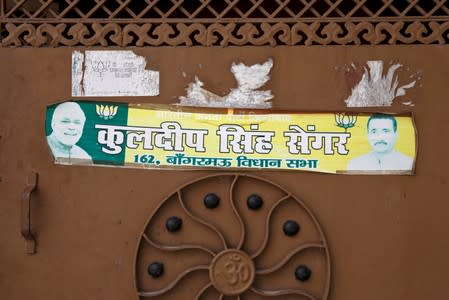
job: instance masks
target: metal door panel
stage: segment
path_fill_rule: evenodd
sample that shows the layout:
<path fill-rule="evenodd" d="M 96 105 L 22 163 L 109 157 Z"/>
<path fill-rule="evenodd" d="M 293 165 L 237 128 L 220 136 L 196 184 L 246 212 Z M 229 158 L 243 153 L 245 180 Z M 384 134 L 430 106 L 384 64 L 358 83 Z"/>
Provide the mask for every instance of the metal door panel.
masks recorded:
<path fill-rule="evenodd" d="M 421 87 L 415 90 L 415 107 L 407 107 L 398 102 L 382 111 L 413 111 L 418 131 L 418 158 L 415 176 L 342 176 L 286 172 L 247 172 L 278 184 L 302 200 L 317 218 L 328 242 L 332 268 L 330 299 L 414 299 L 447 298 L 449 241 L 446 237 L 449 224 L 447 214 L 449 210 L 446 165 L 446 148 L 449 140 L 446 96 L 449 92 L 447 83 L 448 57 L 446 46 L 426 46 L 330 47 L 296 48 L 291 47 L 187 48 L 130 48 L 150 61 L 149 68 L 159 70 L 161 75 L 160 96 L 119 99 L 114 100 L 135 103 L 175 103 L 195 74 L 204 80 L 205 86 L 220 94 L 227 93 L 235 84 L 229 69 L 232 62 L 257 63 L 273 57 L 272 80 L 265 86 L 275 94 L 275 108 L 309 111 L 337 111 L 346 109 L 343 99 L 347 90 L 343 73 L 336 69 L 350 63 L 378 59 L 387 62 L 397 60 L 412 70 L 422 71 Z M 0 107 L 0 167 L 1 183 L 0 219 L 3 241 L 0 245 L 0 293 L 8 299 L 137 299 L 133 267 L 141 233 L 148 219 L 160 202 L 184 184 L 215 172 L 199 171 L 136 170 L 54 165 L 45 140 L 44 130 L 46 105 L 70 98 L 71 49 L 9 49 L 1 48 L 0 55 L 3 63 L 0 72 L 2 85 Z M 39 173 L 38 191 L 32 194 L 32 223 L 37 239 L 37 255 L 26 255 L 25 242 L 20 233 L 20 196 L 32 170 Z M 201 285 L 201 278 L 193 278 L 191 283 L 183 282 L 185 286 Z"/>

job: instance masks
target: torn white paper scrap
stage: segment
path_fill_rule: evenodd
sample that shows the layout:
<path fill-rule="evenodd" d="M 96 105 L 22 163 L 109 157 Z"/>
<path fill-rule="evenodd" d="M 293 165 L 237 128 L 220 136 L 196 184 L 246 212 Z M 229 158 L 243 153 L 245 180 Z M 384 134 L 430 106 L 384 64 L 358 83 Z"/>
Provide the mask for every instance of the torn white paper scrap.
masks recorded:
<path fill-rule="evenodd" d="M 137 55 L 131 51 L 125 51 L 118 50 L 114 51 L 85 51 L 85 55 L 79 51 L 72 52 L 72 96 L 155 96 L 159 94 L 159 72 L 145 69 L 147 62 L 145 58 Z"/>
<path fill-rule="evenodd" d="M 186 97 L 181 96 L 179 99 L 181 105 L 192 106 L 199 106 L 218 107 L 222 107 L 224 99 L 221 97 L 203 88 L 202 88 L 204 84 L 195 76 L 195 82 L 189 84 L 187 89 L 187 93 Z"/>
<path fill-rule="evenodd" d="M 231 90 L 226 99 L 226 101 L 238 107 L 239 102 L 244 102 L 248 107 L 271 108 L 271 100 L 273 96 L 270 90 L 262 91 L 257 90 L 265 84 L 270 78 L 269 74 L 273 64 L 272 58 L 262 64 L 257 64 L 249 66 L 242 64 L 232 64 L 231 70 L 238 83 L 238 87 Z"/>
<path fill-rule="evenodd" d="M 195 83 L 190 83 L 187 89 L 187 95 L 179 98 L 181 105 L 190 106 L 228 107 L 239 108 L 272 108 L 271 100 L 273 96 L 270 90 L 261 91 L 257 90 L 264 85 L 270 78 L 269 74 L 273 64 L 273 59 L 268 59 L 265 63 L 247 66 L 242 63 L 238 64 L 232 63 L 231 70 L 238 84 L 237 88 L 232 89 L 228 95 L 221 97 L 203 88 L 203 83 L 195 76 Z"/>
<path fill-rule="evenodd" d="M 74 51 L 72 54 L 72 96 L 81 96 L 83 93 L 82 89 L 83 69 L 84 59 L 84 55 L 82 52 L 78 51 Z"/>
<path fill-rule="evenodd" d="M 367 61 L 361 80 L 352 88 L 352 93 L 345 101 L 348 107 L 360 107 L 383 106 L 391 106 L 395 98 L 397 97 L 406 95 L 406 90 L 415 86 L 416 80 L 402 86 L 399 86 L 399 80 L 396 71 L 403 66 L 400 64 L 395 64 L 390 66 L 385 76 L 383 75 L 384 69 L 384 65 L 383 61 Z M 351 64 L 352 71 L 356 70 L 355 64 Z"/>

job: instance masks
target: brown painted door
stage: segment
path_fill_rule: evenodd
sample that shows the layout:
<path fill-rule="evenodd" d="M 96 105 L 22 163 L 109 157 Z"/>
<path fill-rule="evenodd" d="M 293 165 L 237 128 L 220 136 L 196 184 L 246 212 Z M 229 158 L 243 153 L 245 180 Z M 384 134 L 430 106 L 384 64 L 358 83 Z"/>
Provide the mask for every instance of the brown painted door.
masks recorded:
<path fill-rule="evenodd" d="M 84 6 L 74 1 L 15 1 L 1 1 L 0 136 L 0 299 L 118 299 L 221 299 L 277 299 L 394 300 L 449 299 L 449 267 L 449 201 L 447 148 L 449 144 L 448 83 L 449 57 L 447 45 L 448 7 L 444 1 L 372 4 L 356 1 L 299 1 L 293 5 L 293 1 L 230 1 L 199 1 L 198 12 L 180 1 L 164 1 L 165 7 L 147 0 L 144 7 L 136 7 L 134 1 L 110 1 Z M 232 172 L 148 170 L 55 165 L 45 139 L 45 113 L 47 105 L 71 98 L 71 55 L 74 50 L 85 50 L 92 46 L 98 49 L 128 49 L 148 59 L 148 68 L 160 71 L 160 95 L 152 97 L 90 98 L 133 103 L 176 103 L 197 75 L 216 94 L 223 95 L 236 85 L 229 66 L 234 62 L 253 64 L 273 59 L 272 78 L 265 87 L 274 93 L 274 109 L 335 112 L 349 110 L 344 103 L 354 79 L 346 73 L 349 66 L 374 60 L 405 65 L 402 74 L 417 75 L 418 83 L 406 97 L 394 102 L 391 107 L 352 109 L 356 111 L 413 112 L 418 134 L 418 154 L 414 176 L 347 176 L 296 172 L 252 171 Z M 37 172 L 38 178 L 35 191 L 31 182 Z M 128 12 L 141 9 L 142 15 Z M 218 197 L 220 206 L 213 208 Z"/>
<path fill-rule="evenodd" d="M 333 111 L 345 109 L 342 99 L 346 84 L 334 67 L 344 65 L 349 59 L 362 61 L 374 56 L 387 62 L 398 57 L 412 69 L 423 71 L 422 85 L 416 92 L 416 106 L 412 107 L 418 131 L 419 144 L 416 176 L 348 176 L 285 172 L 253 172 L 222 174 L 205 183 L 199 182 L 185 188 L 193 192 L 184 199 L 201 215 L 207 213 L 202 200 L 207 193 L 217 193 L 228 207 L 205 221 L 217 226 L 231 249 L 241 243 L 240 225 L 230 209 L 229 194 L 233 180 L 237 178 L 235 204 L 238 209 L 252 214 L 240 216 L 247 226 L 243 250 L 253 254 L 266 229 L 264 219 L 276 200 L 291 192 L 293 208 L 296 200 L 301 201 L 297 216 L 301 215 L 301 236 L 321 245 L 317 249 L 311 248 L 286 264 L 286 272 L 267 280 L 256 274 L 255 287 L 272 290 L 290 288 L 296 281 L 293 267 L 303 264 L 314 267 L 311 282 L 298 282 L 300 290 L 324 300 L 330 286 L 328 299 L 423 299 L 447 296 L 448 244 L 448 198 L 445 150 L 449 137 L 445 128 L 447 121 L 446 47 L 398 46 L 369 48 L 257 48 L 191 49 L 171 48 L 137 49 L 137 53 L 148 58 L 161 73 L 161 95 L 157 97 L 124 99 L 132 102 L 173 103 L 191 78 L 184 78 L 181 73 L 197 74 L 224 90 L 233 83 L 227 68 L 236 59 L 254 63 L 271 56 L 276 63 L 270 87 L 276 95 L 275 106 L 281 109 Z M 2 93 L 1 110 L 1 216 L 2 230 L 0 292 L 8 299 L 136 299 L 139 292 L 159 290 L 172 279 L 189 268 L 211 264 L 211 254 L 197 249 L 197 254 L 192 250 L 152 254 L 150 244 L 145 242 L 143 233 L 169 235 L 167 231 L 153 233 L 149 222 L 156 216 L 163 226 L 164 218 L 183 213 L 178 206 L 154 213 L 157 207 L 179 191 L 185 192 L 184 184 L 217 173 L 212 171 L 188 171 L 140 170 L 54 165 L 44 136 L 45 105 L 70 97 L 70 65 L 72 49 L 1 49 L 0 54 L 5 63 L 1 70 Z M 294 217 L 281 206 L 272 213 L 279 225 L 271 225 L 266 253 L 255 263 L 267 269 L 292 251 L 279 224 Z M 21 197 L 31 171 L 39 173 L 37 190 L 31 194 L 31 222 L 37 241 L 37 254 L 27 256 L 25 239 L 20 235 Z M 172 294 L 163 295 L 161 299 L 186 299 L 198 293 L 211 279 L 210 273 L 198 270 L 173 287 Z M 186 225 L 180 234 L 187 244 L 196 242 L 219 254 L 222 249 L 212 231 Z M 245 208 L 248 195 L 259 193 L 266 203 L 260 215 Z M 165 276 L 161 283 L 149 275 L 147 268 L 152 262 L 164 262 Z M 398 103 L 387 111 L 398 111 L 405 108 Z M 216 295 L 212 288 L 204 293 L 213 299 Z M 261 177 L 249 181 L 247 175 Z"/>

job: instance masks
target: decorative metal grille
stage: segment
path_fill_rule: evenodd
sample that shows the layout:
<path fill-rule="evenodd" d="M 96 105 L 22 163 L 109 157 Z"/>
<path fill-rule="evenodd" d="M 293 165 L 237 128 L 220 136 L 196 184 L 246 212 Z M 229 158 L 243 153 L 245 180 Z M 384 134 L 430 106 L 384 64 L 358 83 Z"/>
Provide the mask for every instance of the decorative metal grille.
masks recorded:
<path fill-rule="evenodd" d="M 135 267 L 136 286 L 139 299 L 222 299 L 226 296 L 233 296 L 233 299 L 268 299 L 272 297 L 294 299 L 327 300 L 329 294 L 331 275 L 330 254 L 324 234 L 316 219 L 300 200 L 276 184 L 253 176 L 242 174 L 218 174 L 199 179 L 181 187 L 163 201 L 153 213 L 145 226 L 137 251 Z"/>
<path fill-rule="evenodd" d="M 445 0 L 183 0 L 0 0 L 1 6 L 0 19 L 1 43 L 2 47 L 21 46 L 106 46 L 110 45 L 119 46 L 209 46 L 252 45 L 257 46 L 296 45 L 425 44 L 446 44 L 449 39 L 449 3 Z"/>

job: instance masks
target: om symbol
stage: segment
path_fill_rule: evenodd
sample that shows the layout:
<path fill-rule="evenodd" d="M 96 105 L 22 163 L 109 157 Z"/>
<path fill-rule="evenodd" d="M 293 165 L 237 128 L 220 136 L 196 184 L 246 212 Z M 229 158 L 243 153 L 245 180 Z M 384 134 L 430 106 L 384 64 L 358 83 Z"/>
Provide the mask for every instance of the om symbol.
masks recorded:
<path fill-rule="evenodd" d="M 248 263 L 242 262 L 242 258 L 238 254 L 234 254 L 228 258 L 228 261 L 224 264 L 226 277 L 227 281 L 229 285 L 235 285 L 239 283 L 244 283 L 248 282 L 251 276 L 251 269 Z"/>
<path fill-rule="evenodd" d="M 213 261 L 210 270 L 210 278 L 215 288 L 221 293 L 227 295 L 237 295 L 247 290 L 251 285 L 255 276 L 255 268 L 252 260 L 245 252 L 235 249 L 228 249 L 217 255 Z"/>

